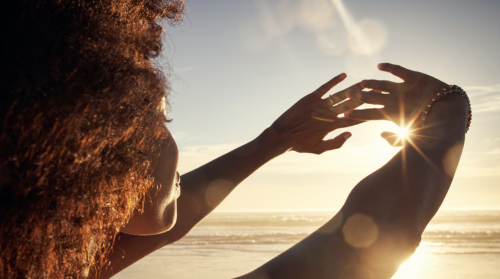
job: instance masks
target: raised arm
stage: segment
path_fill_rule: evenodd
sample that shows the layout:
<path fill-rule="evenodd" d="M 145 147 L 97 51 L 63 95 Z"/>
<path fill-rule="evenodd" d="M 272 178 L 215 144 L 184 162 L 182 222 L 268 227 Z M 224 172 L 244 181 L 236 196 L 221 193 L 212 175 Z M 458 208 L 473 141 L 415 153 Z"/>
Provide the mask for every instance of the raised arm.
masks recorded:
<path fill-rule="evenodd" d="M 378 67 L 402 78 L 404 83 L 369 80 L 362 82 L 363 87 L 375 89 L 369 92 L 363 91 L 350 91 L 350 97 L 367 103 L 385 105 L 383 109 L 354 110 L 348 113 L 349 118 L 363 120 L 388 119 L 412 127 L 413 136 L 404 143 L 404 148 L 384 166 L 359 182 L 351 192 L 340 212 L 325 225 L 298 244 L 243 278 L 390 278 L 396 272 L 399 265 L 411 255 L 419 245 L 421 234 L 440 206 L 448 190 L 455 172 L 462 151 L 467 120 L 468 105 L 464 98 L 458 94 L 447 95 L 434 104 L 424 127 L 420 127 L 419 113 L 430 100 L 432 95 L 447 85 L 437 79 L 390 64 L 382 64 Z"/>
<path fill-rule="evenodd" d="M 109 258 L 111 263 L 100 278 L 108 278 L 150 253 L 185 236 L 192 228 L 218 206 L 242 181 L 267 162 L 277 156 L 290 150 L 319 154 L 329 150 L 340 148 L 351 135 L 347 132 L 343 133 L 331 140 L 322 140 L 328 133 L 336 129 L 351 126 L 361 122 L 349 119 L 340 119 L 336 116 L 360 105 L 359 101 L 349 100 L 336 105 L 347 98 L 344 90 L 325 99 L 321 97 L 345 78 L 345 73 L 334 78 L 312 93 L 304 97 L 276 120 L 273 124 L 254 140 L 186 174 L 181 176 L 182 194 L 177 201 L 178 211 L 177 222 L 171 230 L 157 235 L 142 236 L 119 233 L 114 244 L 113 251 Z M 360 89 L 359 84 L 350 87 L 354 89 Z"/>

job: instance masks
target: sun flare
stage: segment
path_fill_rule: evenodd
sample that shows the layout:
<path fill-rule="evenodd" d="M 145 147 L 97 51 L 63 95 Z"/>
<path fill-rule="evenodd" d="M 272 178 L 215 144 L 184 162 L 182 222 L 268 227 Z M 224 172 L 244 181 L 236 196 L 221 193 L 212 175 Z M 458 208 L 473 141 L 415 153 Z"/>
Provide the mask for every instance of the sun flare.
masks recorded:
<path fill-rule="evenodd" d="M 423 252 L 420 246 L 413 255 L 405 262 L 401 265 L 396 273 L 391 279 L 419 279 L 423 278 L 420 275 L 425 268 L 428 263 L 431 259 L 430 255 Z"/>
<path fill-rule="evenodd" d="M 400 129 L 397 129 L 396 133 L 398 137 L 400 140 L 407 139 L 409 135 L 409 130 L 408 128 L 400 127 L 398 128 Z"/>

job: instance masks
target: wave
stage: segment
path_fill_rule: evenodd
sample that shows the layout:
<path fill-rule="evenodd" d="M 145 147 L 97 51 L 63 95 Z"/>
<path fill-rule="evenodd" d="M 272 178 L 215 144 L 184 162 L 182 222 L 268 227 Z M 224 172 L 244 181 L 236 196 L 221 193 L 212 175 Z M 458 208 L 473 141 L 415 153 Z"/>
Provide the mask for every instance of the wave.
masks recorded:
<path fill-rule="evenodd" d="M 205 220 L 188 235 L 174 245 L 195 246 L 213 249 L 217 247 L 231 245 L 233 249 L 251 249 L 252 245 L 291 245 L 300 241 L 335 215 L 330 212 L 307 212 L 303 213 L 220 213 L 212 215 Z M 445 212 L 436 216 L 423 234 L 421 246 L 429 253 L 448 254 L 476 254 L 489 253 L 500 254 L 500 211 L 492 212 Z"/>
<path fill-rule="evenodd" d="M 287 213 L 215 213 L 206 218 L 199 226 L 240 227 L 238 226 L 259 227 L 288 226 L 292 227 L 301 226 L 320 226 L 335 216 L 335 212 L 315 212 Z M 435 216 L 429 225 L 428 230 L 438 229 L 451 226 L 457 228 L 461 226 L 460 229 L 467 228 L 473 228 L 496 229 L 500 230 L 500 211 L 442 211 Z"/>
<path fill-rule="evenodd" d="M 252 227 L 283 227 L 310 226 L 314 226 L 318 227 L 327 222 L 331 218 L 333 217 L 333 214 L 328 215 L 308 214 L 245 214 L 238 215 L 230 214 L 218 214 L 214 216 L 210 216 L 199 225 L 200 226 L 241 227 L 239 226 Z"/>

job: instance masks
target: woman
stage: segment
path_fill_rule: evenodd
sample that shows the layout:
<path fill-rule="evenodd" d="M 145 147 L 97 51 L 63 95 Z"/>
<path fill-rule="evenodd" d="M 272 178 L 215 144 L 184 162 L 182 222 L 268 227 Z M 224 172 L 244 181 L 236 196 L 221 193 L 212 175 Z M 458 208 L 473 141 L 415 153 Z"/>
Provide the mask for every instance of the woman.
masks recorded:
<path fill-rule="evenodd" d="M 2 121 L 0 154 L 1 158 L 0 215 L 1 225 L 0 278 L 44 278 L 85 277 L 91 269 L 101 266 L 110 250 L 115 235 L 130 218 L 133 209 L 137 207 L 147 191 L 156 187 L 151 172 L 156 159 L 148 156 L 156 153 L 156 149 L 170 137 L 164 127 L 166 119 L 161 109 L 167 80 L 151 65 L 150 58 L 158 55 L 161 50 L 161 27 L 156 21 L 161 17 L 172 23 L 179 20 L 183 12 L 183 1 L 96 1 L 23 0 L 19 1 L 2 1 L 0 11 L 3 21 L 1 25 L 3 38 L 0 113 Z"/>
<path fill-rule="evenodd" d="M 334 130 L 381 118 L 412 120 L 435 92 L 447 85 L 431 77 L 388 64 L 382 64 L 381 68 L 402 78 L 405 82 L 401 84 L 379 81 L 366 81 L 323 99 L 329 90 L 344 79 L 345 75 L 339 75 L 299 101 L 253 141 L 205 165 L 182 176 L 182 193 L 179 197 L 179 177 L 176 171 L 178 153 L 174 141 L 163 124 L 166 119 L 162 102 L 165 92 L 165 80 L 152 66 L 149 60 L 161 51 L 161 28 L 155 21 L 160 17 L 176 22 L 183 12 L 183 1 L 74 1 L 63 3 L 55 1 L 22 1 L 10 3 L 5 15 L 11 24 L 4 33 L 12 43 L 2 56 L 8 71 L 2 78 L 2 176 L 0 218 L 2 222 L 0 276 L 14 278 L 109 277 L 156 249 L 180 239 L 217 206 L 237 185 L 266 162 L 290 150 L 319 154 L 325 151 L 340 148 L 350 135 L 346 132 L 331 140 L 323 141 L 324 136 Z M 410 255 L 418 245 L 421 233 L 439 207 L 450 184 L 459 156 L 445 170 L 441 163 L 449 149 L 463 142 L 468 104 L 456 93 L 436 102 L 425 129 L 418 129 L 412 145 L 408 144 L 386 165 L 359 183 L 354 189 L 343 208 L 331 221 L 297 245 L 244 278 L 385 278 L 393 274 L 400 262 Z M 361 102 L 385 105 L 379 110 L 353 111 Z M 374 224 L 378 237 L 371 242 L 352 231 L 373 231 Z M 400 170 L 405 157 L 405 172 Z M 345 111 L 347 118 L 338 118 Z M 360 91 L 371 87 L 372 92 Z"/>
<path fill-rule="evenodd" d="M 364 179 L 354 188 L 340 212 L 322 227 L 305 239 L 266 264 L 241 278 L 390 278 L 419 245 L 421 234 L 440 206 L 452 181 L 462 151 L 469 107 L 467 101 L 459 94 L 449 94 L 434 105 L 424 128 L 415 118 L 434 94 L 447 85 L 435 78 L 394 65 L 386 63 L 378 65 L 380 69 L 391 73 L 403 79 L 403 84 L 386 81 L 367 80 L 331 96 L 336 100 L 344 99 L 346 91 L 351 100 L 331 108 L 333 115 L 323 114 L 319 117 L 315 114 L 331 104 L 330 98 L 321 99 L 322 95 L 343 79 L 345 75 L 338 76 L 299 101 L 253 141 L 205 165 L 182 176 L 182 194 L 177 201 L 179 217 L 174 227 L 170 230 L 160 234 L 148 236 L 119 233 L 109 260 L 111 264 L 99 278 L 108 278 L 144 256 L 183 237 L 241 182 L 259 167 L 271 159 L 289 150 L 316 153 L 341 147 L 350 134 L 344 133 L 332 140 L 324 142 L 325 129 L 334 129 L 368 120 L 388 119 L 398 123 L 403 118 L 413 133 L 411 140 L 404 143 L 404 148 L 384 166 Z M 381 105 L 385 108 L 348 111 L 358 105 L 357 101 Z M 176 165 L 165 155 L 166 164 L 162 169 L 174 172 Z M 359 122 L 334 117 L 341 111 L 346 111 L 346 116 Z M 166 153 L 177 148 L 171 145 L 161 150 Z M 389 142 L 394 143 L 392 135 L 384 135 Z M 171 179 L 163 185 L 174 185 Z M 372 91 L 360 91 L 369 87 Z M 390 94 L 379 94 L 380 90 Z"/>

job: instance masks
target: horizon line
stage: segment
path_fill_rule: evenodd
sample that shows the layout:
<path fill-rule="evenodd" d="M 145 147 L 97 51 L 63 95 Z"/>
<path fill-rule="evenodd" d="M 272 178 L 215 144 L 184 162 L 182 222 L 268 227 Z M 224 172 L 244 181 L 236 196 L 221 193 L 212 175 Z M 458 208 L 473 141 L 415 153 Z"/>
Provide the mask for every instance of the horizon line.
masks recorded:
<path fill-rule="evenodd" d="M 341 210 L 338 208 L 311 208 L 309 209 L 271 209 L 239 210 L 215 210 L 211 213 L 295 213 L 316 212 L 324 212 L 335 213 Z M 447 208 L 442 208 L 437 211 L 500 211 L 500 207 L 445 207 Z"/>

